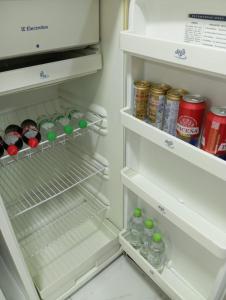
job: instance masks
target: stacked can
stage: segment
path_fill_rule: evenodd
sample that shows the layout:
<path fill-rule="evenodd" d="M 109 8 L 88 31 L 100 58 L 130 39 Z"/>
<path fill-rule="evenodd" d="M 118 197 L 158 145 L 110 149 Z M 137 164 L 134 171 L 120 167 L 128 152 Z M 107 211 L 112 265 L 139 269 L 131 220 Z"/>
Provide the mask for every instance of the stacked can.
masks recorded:
<path fill-rule="evenodd" d="M 159 129 L 162 129 L 163 121 L 164 111 L 166 96 L 167 91 L 171 89 L 172 88 L 168 85 L 164 84 L 153 84 L 150 91 L 150 95 L 148 109 L 148 117 L 151 124 Z"/>
<path fill-rule="evenodd" d="M 188 92 L 186 90 L 182 89 L 172 89 L 168 91 L 166 96 L 166 100 L 164 112 L 163 131 L 164 131 L 174 136 L 176 135 L 176 125 L 179 109 L 180 100 L 181 100 L 184 95 L 188 94 Z"/>
<path fill-rule="evenodd" d="M 193 145 L 197 146 L 198 144 L 201 131 L 202 123 L 206 107 L 206 103 L 205 102 L 207 99 L 199 95 L 187 95 L 183 97 L 183 98 L 180 102 L 178 117 L 177 122 L 177 137 Z"/>
<path fill-rule="evenodd" d="M 220 157 L 224 159 L 226 158 L 226 108 L 214 107 L 212 107 L 210 111 L 208 113 L 206 119 L 202 138 L 201 147 L 203 150 L 210 153 Z"/>
<path fill-rule="evenodd" d="M 147 116 L 147 107 L 150 90 L 151 85 L 150 82 L 146 81 L 136 81 L 134 84 L 134 116 L 139 119 L 142 120 L 146 120 Z"/>

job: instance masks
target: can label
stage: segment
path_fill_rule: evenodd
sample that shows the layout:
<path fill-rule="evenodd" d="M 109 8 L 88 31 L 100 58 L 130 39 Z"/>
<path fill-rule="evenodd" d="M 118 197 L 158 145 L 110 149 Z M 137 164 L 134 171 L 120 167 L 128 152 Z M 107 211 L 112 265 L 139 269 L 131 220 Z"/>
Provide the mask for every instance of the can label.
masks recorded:
<path fill-rule="evenodd" d="M 167 99 L 167 101 L 165 107 L 164 115 L 163 130 L 164 131 L 174 136 L 176 135 L 176 123 L 178 115 L 179 107 L 179 101 L 174 101 Z"/>
<path fill-rule="evenodd" d="M 199 141 L 199 137 L 201 132 L 201 128 L 204 114 L 206 105 L 205 102 L 195 103 L 191 103 L 187 102 L 183 99 L 180 103 L 176 129 L 177 133 L 177 137 L 193 145 L 197 146 Z"/>
<path fill-rule="evenodd" d="M 145 89 L 138 89 L 140 88 L 135 86 L 134 91 L 134 116 L 142 120 L 145 120 L 147 117 L 147 107 L 149 94 L 150 88 L 148 87 Z"/>
<path fill-rule="evenodd" d="M 179 117 L 177 124 L 177 130 L 181 136 L 187 136 L 198 135 L 199 133 L 199 129 L 197 121 L 192 117 L 182 115 L 182 116 Z"/>
<path fill-rule="evenodd" d="M 151 95 L 150 100 L 149 111 L 149 115 L 150 123 L 154 126 L 160 129 L 162 129 L 163 119 L 164 110 L 165 102 L 166 97 L 164 95 L 154 96 L 156 95 Z"/>
<path fill-rule="evenodd" d="M 207 114 L 207 118 L 205 126 L 201 143 L 201 146 L 203 150 L 212 154 L 219 156 L 225 156 L 226 154 L 226 118 L 215 116 L 211 113 Z"/>

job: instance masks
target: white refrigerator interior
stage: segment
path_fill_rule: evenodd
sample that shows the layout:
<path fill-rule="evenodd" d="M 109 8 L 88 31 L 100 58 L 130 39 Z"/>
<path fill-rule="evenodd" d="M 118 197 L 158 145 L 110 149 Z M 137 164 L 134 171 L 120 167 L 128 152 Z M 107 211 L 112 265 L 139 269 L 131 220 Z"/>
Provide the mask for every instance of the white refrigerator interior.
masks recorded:
<path fill-rule="evenodd" d="M 0 29 L 0 38 L 7 41 L 0 48 L 0 127 L 4 129 L 9 124 L 19 124 L 27 118 L 35 120 L 41 115 L 61 114 L 73 108 L 81 111 L 87 122 L 87 128 L 76 127 L 69 137 L 59 129 L 55 143 L 43 139 L 36 149 L 31 149 L 25 144 L 22 150 L 14 157 L 5 154 L 1 159 L 0 186 L 0 221 L 1 239 L 0 258 L 14 287 L 13 291 L 19 290 L 21 299 L 12 296 L 12 300 L 61 300 L 66 299 L 120 255 L 124 251 L 172 300 L 223 300 L 226 281 L 226 241 L 225 200 L 226 162 L 133 117 L 133 84 L 135 80 L 147 80 L 151 82 L 163 82 L 209 98 L 208 106 L 225 106 L 226 87 L 225 82 L 225 48 L 223 42 L 218 43 L 214 33 L 208 45 L 204 38 L 205 31 L 212 23 L 223 29 L 226 17 L 216 19 L 215 15 L 222 15 L 225 5 L 220 0 L 214 3 L 209 0 L 205 4 L 200 0 L 192 0 L 183 4 L 178 0 L 133 0 L 129 1 L 115 0 L 71 0 L 67 2 L 59 1 L 7 1 L 1 0 L 0 5 L 0 28 L 7 26 L 7 32 Z M 147 217 L 153 217 L 164 236 L 167 246 L 167 261 L 163 272 L 159 273 L 129 242 L 128 223 L 135 207 L 141 207 Z M 194 21 L 202 30 L 198 39 L 196 29 L 192 28 Z M 124 30 L 128 11 L 130 16 L 128 30 Z M 13 16 L 13 24 L 9 23 L 9 18 Z M 4 294 L 13 292 L 2 289 Z M 6 277 L 0 277 L 2 283 Z"/>

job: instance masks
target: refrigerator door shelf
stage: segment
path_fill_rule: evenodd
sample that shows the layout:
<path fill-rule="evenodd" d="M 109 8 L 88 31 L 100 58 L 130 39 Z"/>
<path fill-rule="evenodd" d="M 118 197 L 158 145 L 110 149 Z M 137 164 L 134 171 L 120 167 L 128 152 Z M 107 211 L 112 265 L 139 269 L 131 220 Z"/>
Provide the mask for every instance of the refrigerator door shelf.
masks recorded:
<path fill-rule="evenodd" d="M 162 215 L 177 226 L 209 251 L 214 255 L 224 260 L 226 256 L 226 233 L 197 213 L 188 207 L 178 199 L 168 193 L 161 187 L 153 183 L 137 172 L 127 167 L 121 171 L 122 180 L 123 184 L 130 190 L 143 199 L 146 203 L 150 205 Z"/>
<path fill-rule="evenodd" d="M 94 73 L 102 68 L 102 61 L 101 54 L 99 52 L 86 55 L 80 56 L 73 58 L 42 64 L 7 71 L 3 72 L 0 72 L 0 95 L 8 94 L 13 93 L 20 91 L 26 90 L 37 87 L 56 84 L 65 80 L 83 76 Z"/>
<path fill-rule="evenodd" d="M 166 150 L 172 153 L 194 165 L 204 170 L 213 175 L 218 177 L 222 180 L 226 181 L 226 162 L 223 160 L 200 149 L 189 144 L 154 127 L 149 124 L 134 117 L 131 113 L 131 109 L 127 107 L 121 110 L 121 118 L 123 126 L 148 140 Z"/>
<path fill-rule="evenodd" d="M 178 274 L 176 270 L 167 266 L 166 266 L 161 274 L 155 269 L 151 266 L 149 262 L 142 257 L 138 250 L 132 247 L 127 239 L 129 234 L 125 231 L 121 232 L 119 236 L 119 240 L 121 244 L 123 249 L 135 262 L 139 266 L 157 285 L 161 287 L 162 290 L 175 300 L 206 300 L 206 298 L 197 291 L 191 286 L 190 286 L 188 282 Z"/>
<path fill-rule="evenodd" d="M 207 46 L 194 45 L 185 43 L 181 43 L 173 41 L 154 38 L 144 35 L 138 34 L 128 31 L 123 31 L 120 35 L 120 48 L 124 51 L 129 53 L 135 56 L 141 57 L 152 60 L 175 65 L 181 67 L 186 68 L 205 73 L 210 73 L 216 76 L 225 77 L 226 75 L 226 71 L 222 62 L 226 57 L 226 52 L 224 49 L 207 47 Z"/>

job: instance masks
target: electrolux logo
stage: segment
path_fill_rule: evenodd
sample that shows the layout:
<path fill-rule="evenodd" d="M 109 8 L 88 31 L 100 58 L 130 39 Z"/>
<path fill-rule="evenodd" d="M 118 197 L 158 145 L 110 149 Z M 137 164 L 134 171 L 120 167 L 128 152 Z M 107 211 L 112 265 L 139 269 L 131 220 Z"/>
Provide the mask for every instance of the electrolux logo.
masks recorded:
<path fill-rule="evenodd" d="M 41 30 L 47 30 L 49 29 L 48 25 L 44 25 L 34 26 L 29 25 L 27 26 L 21 26 L 21 31 L 23 32 L 27 32 Z"/>

